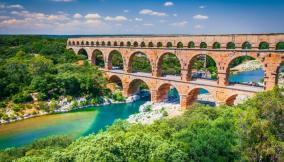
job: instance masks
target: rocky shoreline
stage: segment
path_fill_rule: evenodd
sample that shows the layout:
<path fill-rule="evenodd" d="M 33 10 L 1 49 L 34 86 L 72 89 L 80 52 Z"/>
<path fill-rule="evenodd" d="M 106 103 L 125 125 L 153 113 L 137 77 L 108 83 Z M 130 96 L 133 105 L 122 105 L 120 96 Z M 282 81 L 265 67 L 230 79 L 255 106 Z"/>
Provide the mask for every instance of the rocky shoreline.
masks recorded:
<path fill-rule="evenodd" d="M 236 74 L 242 72 L 248 71 L 252 71 L 257 70 L 263 68 L 263 67 L 262 63 L 256 60 L 249 60 L 251 61 L 247 61 L 230 69 L 233 74 Z"/>
<path fill-rule="evenodd" d="M 60 113 L 64 113 L 76 110 L 88 108 L 94 106 L 103 106 L 111 104 L 112 104 L 130 103 L 138 100 L 141 98 L 137 95 L 135 95 L 127 98 L 123 101 L 115 101 L 111 99 L 107 98 L 103 98 L 101 99 L 105 102 L 98 104 L 90 104 L 83 106 L 81 106 L 73 107 L 74 103 L 76 102 L 80 104 L 80 103 L 88 101 L 87 100 L 87 99 L 83 97 L 79 98 L 74 98 L 76 99 L 69 102 L 68 103 L 67 98 L 62 99 L 64 100 L 58 101 L 58 104 L 60 107 L 51 112 L 47 112 L 41 111 L 40 110 L 38 114 L 26 114 L 22 116 L 23 117 L 18 116 L 14 119 L 5 120 L 1 119 L 0 120 L 0 124 L 6 124 L 10 123 L 27 119 L 42 116 L 52 114 Z M 48 105 L 52 104 L 50 100 L 49 102 L 47 102 Z"/>

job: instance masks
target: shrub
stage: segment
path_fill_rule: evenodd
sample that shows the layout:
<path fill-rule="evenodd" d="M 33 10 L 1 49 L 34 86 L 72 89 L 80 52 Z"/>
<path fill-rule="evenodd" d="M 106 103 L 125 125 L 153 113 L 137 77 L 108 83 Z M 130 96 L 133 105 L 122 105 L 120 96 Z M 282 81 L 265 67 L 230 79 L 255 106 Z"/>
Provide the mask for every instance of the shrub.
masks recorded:
<path fill-rule="evenodd" d="M 20 103 L 29 102 L 33 100 L 32 96 L 27 92 L 25 91 L 20 93 L 19 93 L 13 96 L 12 99 L 14 103 Z"/>

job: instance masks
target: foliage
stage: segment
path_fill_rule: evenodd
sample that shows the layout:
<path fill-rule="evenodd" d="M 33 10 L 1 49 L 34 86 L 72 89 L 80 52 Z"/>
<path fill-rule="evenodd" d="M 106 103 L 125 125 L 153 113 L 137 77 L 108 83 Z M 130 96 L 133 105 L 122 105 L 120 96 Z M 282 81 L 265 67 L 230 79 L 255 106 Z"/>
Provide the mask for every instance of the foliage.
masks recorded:
<path fill-rule="evenodd" d="M 83 66 L 75 63 L 82 58 L 79 56 L 74 54 L 74 52 L 65 48 L 66 39 L 60 38 L 52 38 L 37 36 L 1 36 L 0 39 L 0 88 L 0 100 L 7 101 L 11 100 L 16 103 L 23 103 L 32 101 L 31 93 L 37 93 L 38 100 L 58 99 L 59 96 L 99 96 L 106 92 L 104 87 L 105 81 L 100 71 L 95 67 L 91 65 L 86 61 Z"/>
<path fill-rule="evenodd" d="M 1 161 L 7 161 L 15 159 L 18 161 L 180 161 L 225 161 L 283 161 L 283 143 L 284 101 L 283 90 L 279 89 L 275 89 L 274 91 L 262 93 L 243 104 L 232 107 L 224 106 L 215 108 L 198 105 L 194 105 L 191 110 L 186 111 L 183 115 L 175 118 L 161 120 L 149 125 L 131 124 L 124 121 L 119 121 L 107 129 L 107 131 L 81 138 L 71 143 L 65 138 L 57 140 L 52 139 L 48 140 L 38 141 L 30 145 L 20 148 L 6 149 L 0 153 Z"/>

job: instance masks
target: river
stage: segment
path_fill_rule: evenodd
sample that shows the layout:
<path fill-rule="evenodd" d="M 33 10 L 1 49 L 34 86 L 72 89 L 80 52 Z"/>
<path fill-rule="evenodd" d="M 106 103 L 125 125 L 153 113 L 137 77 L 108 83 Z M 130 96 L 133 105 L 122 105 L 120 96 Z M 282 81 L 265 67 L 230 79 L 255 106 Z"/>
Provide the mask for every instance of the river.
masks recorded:
<path fill-rule="evenodd" d="M 146 102 L 144 101 L 138 101 L 133 103 L 116 104 L 97 107 L 91 107 L 83 110 L 79 110 L 71 112 L 65 113 L 55 114 L 38 117 L 3 125 L 0 125 L 0 149 L 4 149 L 4 148 L 20 146 L 31 143 L 32 141 L 36 139 L 53 135 L 67 135 L 75 139 L 79 137 L 88 135 L 92 133 L 95 133 L 102 129 L 103 130 L 109 125 L 111 125 L 115 120 L 120 119 L 125 119 L 132 114 L 139 112 L 139 106 Z M 240 73 L 236 75 L 230 76 L 230 81 L 239 82 L 259 81 L 263 77 L 263 70 L 254 70 L 256 71 L 244 72 Z"/>

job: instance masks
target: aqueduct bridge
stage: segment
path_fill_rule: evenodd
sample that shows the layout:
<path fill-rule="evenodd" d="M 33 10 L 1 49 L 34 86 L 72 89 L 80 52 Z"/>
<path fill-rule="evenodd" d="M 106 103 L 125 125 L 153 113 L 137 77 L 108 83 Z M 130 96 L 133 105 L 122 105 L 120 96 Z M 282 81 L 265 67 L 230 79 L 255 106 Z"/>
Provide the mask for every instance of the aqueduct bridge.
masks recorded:
<path fill-rule="evenodd" d="M 67 44 L 67 49 L 72 49 L 75 53 L 79 53 L 82 49 L 86 51 L 90 62 L 95 64 L 96 60 L 95 51 L 100 51 L 103 55 L 103 59 L 106 66 L 102 68 L 109 80 L 115 82 L 119 80 L 122 82 L 123 92 L 126 97 L 133 94 L 138 90 L 140 82 L 145 82 L 149 87 L 151 94 L 151 100 L 154 102 L 159 102 L 163 100 L 167 94 L 172 85 L 178 90 L 180 97 L 180 105 L 183 110 L 195 101 L 200 88 L 206 89 L 214 98 L 216 103 L 232 105 L 238 95 L 246 95 L 250 96 L 260 91 L 270 90 L 277 85 L 278 75 L 280 65 L 284 60 L 284 52 L 283 48 L 284 34 L 255 34 L 253 35 L 207 35 L 151 36 L 111 36 L 91 37 L 69 38 Z M 264 87 L 256 87 L 237 84 L 230 84 L 228 80 L 230 71 L 229 64 L 235 59 L 242 56 L 250 56 L 260 61 L 263 65 L 263 69 L 265 73 L 264 80 Z M 218 71 L 218 77 L 217 81 L 200 79 L 192 79 L 191 76 L 193 60 L 200 55 L 206 55 L 212 57 L 216 63 Z M 181 67 L 181 76 L 161 76 L 161 58 L 167 53 L 172 53 L 179 59 Z M 131 67 L 134 55 L 138 53 L 142 53 L 146 55 L 150 62 L 152 70 L 151 74 L 141 73 L 133 73 Z M 112 51 L 116 51 L 120 53 L 123 59 L 123 70 L 115 70 L 112 66 Z"/>

